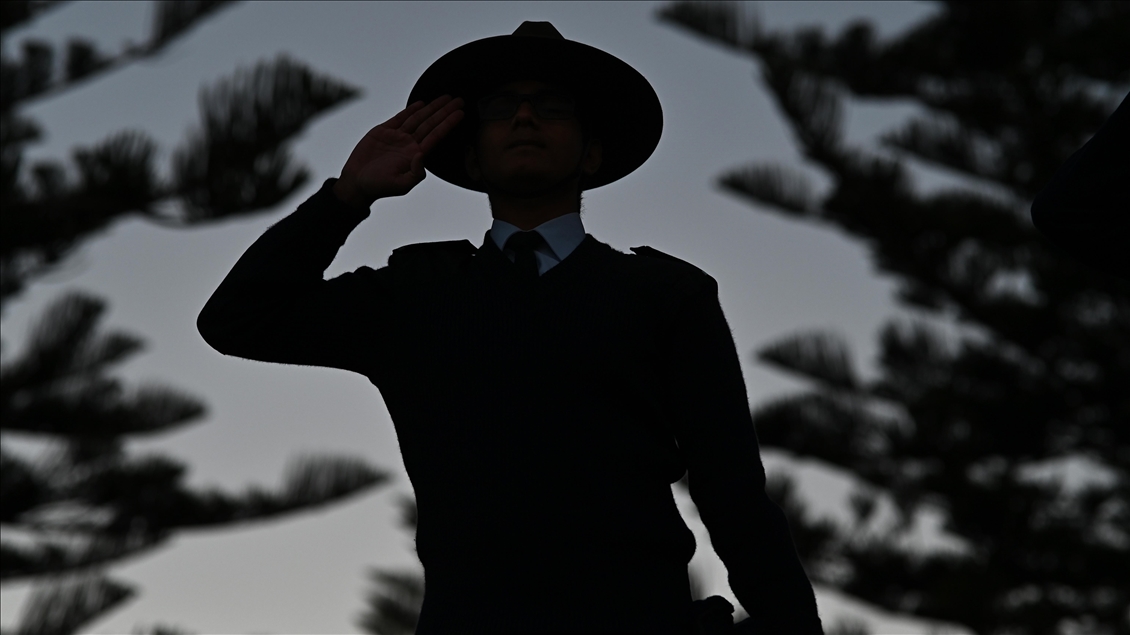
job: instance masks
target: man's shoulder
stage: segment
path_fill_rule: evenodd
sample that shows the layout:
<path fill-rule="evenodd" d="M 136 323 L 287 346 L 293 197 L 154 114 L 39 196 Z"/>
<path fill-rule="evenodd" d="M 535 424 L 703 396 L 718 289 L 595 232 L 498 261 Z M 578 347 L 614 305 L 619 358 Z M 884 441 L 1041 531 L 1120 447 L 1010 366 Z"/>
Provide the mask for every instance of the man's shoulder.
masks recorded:
<path fill-rule="evenodd" d="M 633 259 L 641 262 L 674 270 L 684 271 L 688 273 L 695 273 L 706 275 L 705 272 L 693 264 L 672 255 L 649 246 L 645 246 L 631 247 L 630 250 L 637 256 L 642 257 L 642 259 Z M 656 264 L 652 261 L 660 261 Z"/>
<path fill-rule="evenodd" d="M 394 249 L 388 260 L 388 265 L 391 270 L 405 276 L 409 280 L 416 280 L 449 274 L 459 269 L 465 261 L 475 253 L 476 249 L 469 240 L 457 240 L 408 244 Z"/>
<path fill-rule="evenodd" d="M 648 297 L 674 299 L 711 295 L 717 288 L 714 278 L 697 266 L 685 260 L 650 246 L 630 247 L 631 253 L 622 252 L 609 247 L 607 251 L 613 252 L 611 260 L 620 274 L 614 277 L 626 281 L 633 293 L 640 293 Z"/>
<path fill-rule="evenodd" d="M 683 280 L 689 283 L 701 283 L 713 281 L 712 277 L 699 267 L 687 261 L 649 246 L 630 247 L 632 254 L 620 252 L 624 265 L 641 275 L 669 279 Z"/>
<path fill-rule="evenodd" d="M 394 249 L 389 259 L 389 266 L 412 266 L 425 263 L 448 262 L 457 262 L 475 253 L 476 249 L 469 240 L 463 240 L 441 241 L 409 244 Z"/>

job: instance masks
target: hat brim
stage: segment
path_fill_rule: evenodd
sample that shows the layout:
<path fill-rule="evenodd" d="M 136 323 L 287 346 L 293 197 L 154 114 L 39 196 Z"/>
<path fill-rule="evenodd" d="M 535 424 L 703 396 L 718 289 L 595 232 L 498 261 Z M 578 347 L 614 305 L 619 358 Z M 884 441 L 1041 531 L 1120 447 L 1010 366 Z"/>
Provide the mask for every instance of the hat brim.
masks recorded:
<path fill-rule="evenodd" d="M 644 163 L 657 147 L 662 132 L 663 118 L 659 99 L 649 82 L 636 70 L 615 56 L 579 42 L 555 38 L 502 35 L 474 41 L 454 49 L 437 60 L 423 73 L 411 91 L 406 105 L 421 101 L 427 103 L 444 94 L 464 98 L 468 115 L 473 114 L 473 103 L 487 91 L 510 81 L 532 79 L 552 82 L 568 88 L 578 94 L 588 122 L 594 125 L 593 133 L 601 139 L 603 160 L 598 171 L 583 181 L 582 189 L 591 190 L 621 179 Z M 424 163 L 426 169 L 444 181 L 463 188 L 481 192 L 486 191 L 466 173 L 464 159 L 465 148 L 477 131 L 477 116 L 467 116 L 430 151 Z"/>

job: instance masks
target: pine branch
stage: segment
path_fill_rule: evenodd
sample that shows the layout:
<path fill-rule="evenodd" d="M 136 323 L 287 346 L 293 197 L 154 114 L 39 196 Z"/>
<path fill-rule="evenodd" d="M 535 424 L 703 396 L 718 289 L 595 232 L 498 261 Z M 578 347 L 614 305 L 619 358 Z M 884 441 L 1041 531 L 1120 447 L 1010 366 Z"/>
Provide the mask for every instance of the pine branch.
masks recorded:
<path fill-rule="evenodd" d="M 2 62 L 3 88 L 0 92 L 0 111 L 6 116 L 20 107 L 70 90 L 87 81 L 138 60 L 156 56 L 172 43 L 218 9 L 231 4 L 231 0 L 158 0 L 153 3 L 155 8 L 153 28 L 149 41 L 145 45 L 128 44 L 118 56 L 99 52 L 89 40 L 74 37 L 68 41 L 65 60 L 61 77 L 55 71 L 55 51 L 51 44 L 41 40 L 24 40 L 23 45 L 23 59 L 17 62 L 5 58 Z M 14 19 L 26 8 L 32 6 L 49 7 L 59 3 L 30 3 L 5 0 L 3 6 L 16 5 Z M 40 7 L 33 12 L 42 12 Z"/>
<path fill-rule="evenodd" d="M 385 482 L 390 476 L 358 459 L 335 457 L 302 457 L 290 464 L 281 490 L 272 493 L 256 487 L 238 496 L 214 490 L 193 491 L 184 487 L 185 466 L 170 459 L 158 456 L 127 459 L 120 455 L 103 455 L 100 459 L 52 473 L 55 481 L 49 494 L 41 496 L 34 507 L 26 508 L 6 525 L 26 529 L 43 538 L 28 546 L 4 540 L 1 579 L 13 579 L 74 570 L 121 559 L 162 543 L 174 531 L 265 520 L 330 504 Z"/>
<path fill-rule="evenodd" d="M 670 3 L 660 8 L 655 14 L 658 20 L 689 31 L 711 43 L 718 44 L 740 51 L 749 49 L 757 45 L 761 39 L 761 25 L 755 13 L 742 13 L 746 3 L 726 2 L 701 2 L 681 1 Z"/>
<path fill-rule="evenodd" d="M 26 512 L 44 504 L 52 498 L 52 492 L 49 484 L 32 464 L 15 455 L 0 448 L 0 524 L 10 524 Z"/>
<path fill-rule="evenodd" d="M 76 83 L 100 71 L 111 64 L 112 60 L 97 50 L 96 46 L 91 41 L 79 38 L 72 38 L 68 40 L 64 74 L 64 81 L 68 84 Z"/>
<path fill-rule="evenodd" d="M 811 332 L 795 334 L 762 348 L 757 354 L 759 360 L 814 381 L 827 388 L 849 392 L 856 392 L 860 386 L 854 370 L 849 350 L 846 341 L 836 334 L 827 332 Z"/>
<path fill-rule="evenodd" d="M 63 539 L 41 536 L 29 544 L 19 544 L 9 539 L 0 540 L 0 580 L 5 582 L 30 579 L 73 572 L 120 561 L 147 551 L 166 542 L 168 535 L 148 535 L 136 533 L 126 538 L 93 536 L 69 536 Z"/>
<path fill-rule="evenodd" d="M 72 240 L 77 236 L 100 228 L 123 213 L 146 208 L 163 194 L 152 163 L 157 151 L 156 143 L 145 132 L 128 130 L 115 133 L 91 148 L 76 147 L 73 151 L 74 167 L 79 176 L 78 183 L 69 183 L 63 177 L 64 167 L 56 161 L 37 162 L 33 170 L 44 174 L 36 174 L 37 188 L 32 192 L 25 192 L 18 202 L 21 206 L 5 215 L 19 225 L 19 232 L 5 238 L 3 256 L 10 256 L 16 249 L 33 247 L 51 239 L 59 243 Z"/>
<path fill-rule="evenodd" d="M 172 0 L 155 3 L 154 34 L 146 46 L 129 45 L 118 57 L 101 54 L 89 41 L 78 38 L 69 40 L 62 78 L 56 76 L 54 46 L 36 39 L 23 41 L 23 59 L 17 62 L 4 57 L 0 66 L 0 118 L 3 122 L 3 203 L 5 231 L 0 242 L 0 299 L 10 298 L 22 291 L 27 280 L 51 269 L 66 256 L 82 237 L 102 228 L 122 214 L 132 211 L 146 213 L 151 203 L 170 195 L 166 188 L 158 187 L 149 163 L 156 145 L 136 133 L 119 135 L 92 153 L 77 153 L 76 160 L 84 181 L 77 190 L 66 185 L 59 163 L 40 163 L 34 173 L 41 194 L 38 198 L 23 190 L 17 181 L 23 146 L 39 137 L 35 123 L 19 117 L 15 109 L 34 100 L 54 95 L 134 60 L 156 54 L 228 1 Z M 14 26 L 53 3 L 4 2 L 5 20 Z M 87 197 L 85 187 L 93 188 Z"/>
<path fill-rule="evenodd" d="M 816 210 L 816 203 L 812 195 L 814 188 L 811 183 L 802 172 L 787 169 L 782 166 L 769 164 L 755 164 L 726 173 L 718 181 L 719 185 L 730 192 L 795 216 L 811 216 Z"/>
<path fill-rule="evenodd" d="M 26 196 L 16 180 L 22 158 L 21 153 L 23 145 L 42 139 L 42 130 L 36 122 L 28 118 L 13 114 L 0 114 L 0 163 L 3 172 L 3 203 L 8 204 L 26 201 Z"/>
<path fill-rule="evenodd" d="M 302 456 L 291 462 L 286 471 L 283 488 L 279 501 L 282 507 L 288 510 L 313 508 L 331 503 L 388 480 L 389 474 L 373 469 L 364 460 L 325 456 Z"/>
<path fill-rule="evenodd" d="M 141 387 L 125 395 L 118 381 L 86 380 L 78 390 L 40 390 L 30 395 L 17 395 L 29 397 L 24 405 L 8 409 L 3 430 L 70 439 L 116 438 L 120 436 L 165 433 L 203 417 L 207 413 L 201 401 L 171 388 L 153 385 Z"/>
<path fill-rule="evenodd" d="M 123 531 L 140 523 L 150 532 L 163 532 L 192 528 L 198 529 L 267 520 L 290 513 L 304 511 L 333 503 L 386 482 L 390 476 L 357 458 L 304 456 L 292 461 L 286 470 L 283 486 L 274 493 L 255 486 L 238 496 L 212 489 L 195 491 L 184 488 L 168 460 L 154 458 L 145 463 L 116 466 L 107 478 L 89 482 L 92 496 L 86 496 L 87 500 L 114 505 L 117 513 L 110 530 Z M 123 485 L 146 488 L 151 482 L 161 494 L 155 497 L 145 489 L 138 489 L 132 494 L 121 489 Z"/>
<path fill-rule="evenodd" d="M 376 588 L 369 593 L 367 599 L 368 609 L 357 619 L 357 626 L 364 632 L 382 635 L 410 635 L 415 632 L 423 601 L 424 589 L 423 578 L 419 573 L 408 571 L 391 571 L 379 569 L 371 569 L 369 575 Z"/>
<path fill-rule="evenodd" d="M 842 113 L 841 98 L 836 89 L 816 76 L 797 71 L 792 67 L 791 60 L 778 47 L 768 46 L 762 58 L 762 80 L 768 86 L 782 111 L 786 114 L 805 156 L 835 173 L 845 171 L 847 156 L 842 145 Z"/>
<path fill-rule="evenodd" d="M 879 363 L 884 371 L 883 378 L 874 388 L 875 394 L 902 403 L 920 403 L 926 390 L 943 388 L 950 380 L 955 353 L 937 329 L 921 321 L 906 323 L 890 322 L 883 327 L 879 336 L 880 352 Z"/>
<path fill-rule="evenodd" d="M 1002 165 L 1004 153 L 987 140 L 974 137 L 969 131 L 959 126 L 952 120 L 915 118 L 909 121 L 899 130 L 887 133 L 880 139 L 884 145 L 905 151 L 922 160 L 992 182 L 1011 181 L 1006 166 Z"/>
<path fill-rule="evenodd" d="M 400 507 L 400 526 L 415 535 L 418 524 L 418 508 L 415 498 L 411 496 L 402 496 L 397 500 Z"/>
<path fill-rule="evenodd" d="M 51 9 L 55 8 L 64 3 L 60 0 L 10 0 L 0 4 L 0 33 L 6 34 L 10 31 L 34 20 Z"/>
<path fill-rule="evenodd" d="M 302 64 L 281 56 L 272 62 L 261 62 L 252 70 L 239 70 L 232 78 L 223 80 L 200 92 L 202 127 L 191 132 L 185 144 L 174 152 L 175 193 L 186 201 L 183 217 L 172 219 L 149 218 L 175 223 L 190 223 L 249 213 L 276 205 L 298 188 L 310 177 L 306 167 L 293 164 L 285 142 L 301 132 L 314 117 L 358 95 L 357 89 L 315 73 Z"/>
<path fill-rule="evenodd" d="M 362 631 L 379 635 L 389 635 L 397 633 L 408 635 L 415 632 L 423 599 L 424 581 L 421 573 L 405 570 L 392 570 L 373 568 L 368 573 L 374 587 L 366 595 L 366 610 L 360 615 L 355 623 Z M 417 508 L 415 498 L 405 494 L 398 499 L 401 510 L 401 526 L 415 535 L 417 524 Z"/>
<path fill-rule="evenodd" d="M 7 402 L 16 391 L 79 375 L 97 373 L 105 366 L 119 362 L 141 349 L 141 341 L 122 334 L 99 336 L 96 331 L 105 309 L 105 301 L 80 292 L 72 292 L 56 298 L 43 312 L 32 331 L 22 356 L 3 367 L 5 383 L 2 394 Z"/>
<path fill-rule="evenodd" d="M 126 395 L 119 381 L 103 377 L 107 367 L 121 362 L 141 348 L 141 340 L 118 333 L 102 335 L 95 332 L 105 307 L 103 302 L 93 297 L 72 293 L 56 300 L 44 313 L 30 339 L 22 356 L 0 368 L 0 411 L 3 415 L 2 429 L 76 439 L 100 437 L 113 438 L 123 435 L 165 431 L 198 418 L 204 414 L 204 406 L 199 400 L 169 388 L 155 385 L 144 386 Z"/>
<path fill-rule="evenodd" d="M 861 478 L 880 488 L 888 487 L 893 476 L 899 474 L 899 463 L 889 456 L 892 447 L 898 447 L 905 443 L 902 431 L 891 423 L 878 418 L 856 400 L 845 399 L 818 392 L 814 392 L 774 399 L 755 408 L 752 414 L 761 446 L 777 447 L 799 455 L 808 456 L 854 472 Z"/>
<path fill-rule="evenodd" d="M 63 579 L 34 590 L 21 615 L 16 631 L 17 635 L 72 635 L 95 619 L 133 597 L 136 592 L 131 586 L 99 575 L 88 575 L 70 579 Z"/>
<path fill-rule="evenodd" d="M 963 624 L 984 624 L 986 615 L 989 611 L 984 599 L 993 587 L 992 580 L 980 573 L 981 567 L 975 560 L 949 554 L 919 554 L 895 548 L 882 536 L 871 540 L 846 546 L 843 555 L 850 564 L 850 571 L 846 580 L 840 581 L 837 587 L 850 594 L 893 612 L 913 614 L 923 618 L 941 620 Z"/>
<path fill-rule="evenodd" d="M 814 572 L 824 567 L 829 560 L 834 557 L 835 542 L 838 533 L 836 525 L 829 520 L 812 518 L 805 503 L 796 493 L 795 481 L 789 476 L 775 474 L 769 476 L 766 485 L 766 494 L 784 513 L 788 523 L 793 543 L 806 571 L 810 576 L 815 577 Z"/>
<path fill-rule="evenodd" d="M 77 148 L 73 151 L 75 167 L 81 178 L 76 184 L 66 182 L 64 166 L 54 161 L 38 162 L 32 169 L 37 191 L 29 192 L 16 185 L 19 163 L 18 153 L 11 161 L 11 183 L 4 193 L 10 202 L 3 209 L 5 232 L 0 241 L 0 264 L 3 268 L 4 287 L 1 298 L 5 300 L 22 290 L 25 281 L 48 270 L 71 254 L 81 241 L 129 213 L 144 212 L 157 200 L 166 195 L 158 182 L 153 164 L 157 146 L 146 134 L 136 131 L 122 131 L 91 148 Z"/>
<path fill-rule="evenodd" d="M 64 441 L 63 450 L 50 462 L 35 466 L 7 452 L 2 454 L 4 524 L 24 528 L 42 536 L 67 535 L 66 541 L 48 537 L 26 546 L 4 540 L 1 579 L 22 578 L 77 569 L 117 560 L 151 548 L 179 529 L 261 520 L 332 503 L 387 480 L 388 475 L 355 458 L 303 457 L 289 467 L 283 487 L 276 493 L 254 488 L 239 497 L 212 490 L 197 493 L 183 487 L 184 465 L 163 457 L 126 458 L 120 447 L 122 436 L 165 430 L 201 416 L 204 406 L 194 399 L 165 388 L 149 386 L 125 395 L 120 383 L 102 376 L 107 366 L 121 361 L 140 348 L 139 340 L 118 334 L 102 335 L 97 330 L 105 303 L 83 294 L 69 294 L 50 305 L 34 331 L 22 356 L 0 368 L 0 406 L 4 433 L 16 431 L 50 435 Z"/>
<path fill-rule="evenodd" d="M 92 149 L 77 148 L 73 153 L 80 180 L 76 189 L 69 195 L 83 200 L 93 207 L 105 207 L 119 213 L 129 210 L 145 210 L 158 195 L 160 189 L 153 163 L 157 150 L 157 144 L 145 132 L 128 130 L 116 133 Z"/>
<path fill-rule="evenodd" d="M 147 47 L 147 54 L 157 53 L 198 25 L 201 21 L 220 9 L 231 5 L 233 0 L 165 0 L 154 3 L 154 17 L 150 40 Z"/>
<path fill-rule="evenodd" d="M 174 184 L 159 183 L 153 164 L 157 145 L 144 133 L 133 131 L 118 132 L 91 149 L 76 149 L 73 157 L 81 179 L 75 184 L 66 183 L 62 164 L 40 161 L 33 170 L 38 192 L 27 192 L 17 184 L 20 142 L 4 153 L 7 204 L 3 207 L 5 230 L 0 240 L 0 298 L 7 299 L 22 291 L 26 280 L 46 272 L 67 257 L 88 235 L 133 212 L 155 222 L 176 227 L 258 212 L 278 205 L 309 179 L 309 169 L 294 162 L 288 143 L 315 118 L 357 95 L 359 91 L 282 56 L 272 62 L 264 62 L 201 91 L 202 128 L 191 133 L 187 142 L 173 153 Z M 27 121 L 5 117 L 5 138 L 13 141 L 33 139 L 37 130 Z M 169 215 L 157 212 L 156 203 L 171 198 L 182 198 L 181 213 Z"/>

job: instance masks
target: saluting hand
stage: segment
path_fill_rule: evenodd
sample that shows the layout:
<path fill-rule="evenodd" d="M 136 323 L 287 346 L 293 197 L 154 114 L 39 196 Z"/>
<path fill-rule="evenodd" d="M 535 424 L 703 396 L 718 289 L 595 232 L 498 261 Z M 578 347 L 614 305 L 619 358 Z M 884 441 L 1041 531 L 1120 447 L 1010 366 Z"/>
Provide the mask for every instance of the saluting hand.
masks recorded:
<path fill-rule="evenodd" d="M 371 129 L 360 141 L 351 153 L 334 188 L 334 193 L 343 201 L 356 207 L 367 207 L 380 198 L 405 195 L 425 178 L 424 157 L 464 116 L 462 99 L 444 95 L 425 105 L 423 101 L 415 102 L 387 121 Z"/>

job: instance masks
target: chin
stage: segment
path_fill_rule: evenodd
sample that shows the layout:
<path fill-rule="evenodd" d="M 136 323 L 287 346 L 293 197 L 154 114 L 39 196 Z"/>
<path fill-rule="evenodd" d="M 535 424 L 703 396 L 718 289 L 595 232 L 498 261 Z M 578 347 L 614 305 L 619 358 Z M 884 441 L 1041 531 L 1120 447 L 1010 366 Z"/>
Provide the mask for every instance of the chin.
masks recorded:
<path fill-rule="evenodd" d="M 538 194 L 564 177 L 566 175 L 552 175 L 541 173 L 519 173 L 511 175 L 507 178 L 500 179 L 505 189 L 506 194 L 517 196 Z"/>

